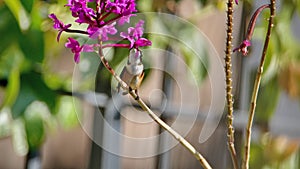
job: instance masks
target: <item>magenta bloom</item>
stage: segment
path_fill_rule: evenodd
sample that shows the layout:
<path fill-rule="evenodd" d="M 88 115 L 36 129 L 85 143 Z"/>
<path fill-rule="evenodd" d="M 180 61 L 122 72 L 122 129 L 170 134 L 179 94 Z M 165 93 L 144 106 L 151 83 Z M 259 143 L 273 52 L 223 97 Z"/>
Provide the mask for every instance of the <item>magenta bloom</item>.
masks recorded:
<path fill-rule="evenodd" d="M 120 36 L 130 41 L 130 48 L 137 48 L 145 46 L 149 46 L 152 45 L 151 41 L 148 40 L 144 38 L 141 38 L 143 34 L 144 29 L 143 28 L 144 21 L 142 20 L 141 20 L 134 26 L 136 27 L 129 27 L 127 33 L 123 32 L 120 33 Z"/>
<path fill-rule="evenodd" d="M 71 24 L 64 25 L 53 13 L 48 16 L 54 21 L 54 28 L 60 31 L 56 40 L 59 40 L 62 32 L 64 31 L 71 34 L 75 33 L 77 34 L 88 35 L 89 38 L 96 39 L 101 41 L 100 44 L 104 41 L 125 39 L 131 43 L 116 43 L 118 44 L 110 43 L 101 45 L 96 43 L 90 45 L 86 44 L 82 45 L 76 40 L 72 38 L 68 38 L 68 40 L 65 44 L 65 47 L 71 49 L 72 53 L 74 53 L 74 61 L 79 64 L 81 52 L 90 52 L 94 51 L 94 47 L 114 47 L 136 49 L 145 46 L 149 46 L 153 43 L 147 39 L 142 37 L 144 29 L 143 26 L 145 21 L 141 20 L 133 27 L 129 27 L 127 32 L 122 32 L 117 36 L 109 36 L 117 34 L 116 24 L 121 25 L 131 22 L 130 21 L 131 16 L 135 16 L 134 12 L 137 12 L 135 0 L 68 0 L 68 2 L 65 6 L 69 8 L 71 12 L 73 17 L 78 24 L 83 24 L 87 26 L 85 30 L 70 29 Z"/>
<path fill-rule="evenodd" d="M 235 2 L 238 6 L 238 0 L 235 0 Z"/>
<path fill-rule="evenodd" d="M 129 23 L 130 21 L 131 16 L 137 16 L 135 14 L 131 14 L 129 15 L 123 16 L 118 20 L 118 24 L 121 25 L 123 25 L 125 23 Z"/>
<path fill-rule="evenodd" d="M 124 16 L 126 16 L 132 14 L 133 12 L 137 12 L 136 7 L 135 1 L 133 0 L 115 0 L 112 2 L 109 0 L 107 1 L 106 2 L 106 12 L 112 12 L 119 15 Z"/>
<path fill-rule="evenodd" d="M 108 35 L 108 34 L 113 35 L 117 33 L 117 29 L 115 27 L 116 22 L 115 24 L 115 22 L 109 25 L 105 25 L 102 27 L 101 28 L 92 26 L 90 27 L 88 27 L 87 31 L 89 35 L 89 37 L 95 39 L 99 37 L 101 34 L 101 39 L 102 41 L 106 41 L 109 40 Z"/>
<path fill-rule="evenodd" d="M 79 14 L 81 10 L 82 11 L 83 8 L 87 8 L 86 2 L 87 4 L 86 0 L 68 0 L 68 4 L 64 5 L 70 7 L 70 11 L 72 12 L 72 16 L 74 17 L 78 17 L 78 12 Z"/>
<path fill-rule="evenodd" d="M 74 20 L 76 21 L 76 22 L 81 24 L 82 23 L 92 24 L 96 23 L 95 18 L 96 18 L 96 14 L 94 10 L 91 8 L 87 7 L 87 1 L 85 0 L 69 0 L 68 4 L 64 5 L 70 7 L 70 11 L 72 12 L 72 16 L 79 19 Z"/>
<path fill-rule="evenodd" d="M 243 41 L 238 48 L 236 48 L 232 51 L 234 52 L 239 51 L 237 52 L 242 52 L 242 53 L 245 57 L 248 53 L 248 51 L 247 47 L 250 46 L 251 46 L 251 42 L 250 41 L 246 39 L 246 40 Z"/>
<path fill-rule="evenodd" d="M 78 19 L 74 21 L 76 21 L 76 22 L 81 24 L 82 23 L 93 24 L 97 23 L 96 22 L 94 18 L 96 17 L 96 15 L 93 9 L 89 8 L 82 8 L 82 10 L 78 11 Z"/>
<path fill-rule="evenodd" d="M 72 26 L 70 25 L 72 24 L 66 24 L 68 25 L 63 24 L 63 22 L 57 19 L 56 15 L 52 13 L 52 15 L 51 13 L 48 17 L 52 19 L 54 23 L 53 28 L 57 30 L 59 30 L 59 32 L 57 36 L 57 40 L 58 42 L 63 31 L 65 31 Z"/>
<path fill-rule="evenodd" d="M 93 46 L 91 45 L 84 45 L 80 46 L 79 42 L 76 40 L 72 38 L 68 38 L 68 42 L 66 42 L 65 46 L 66 48 L 70 48 L 72 52 L 73 54 L 74 52 L 74 61 L 77 63 L 79 63 L 80 59 L 80 53 L 83 52 L 93 52 L 94 50 L 93 51 Z"/>
<path fill-rule="evenodd" d="M 146 46 L 151 46 L 152 44 L 153 43 L 149 40 L 145 38 L 139 38 L 137 41 L 136 40 L 134 45 L 136 48 Z"/>

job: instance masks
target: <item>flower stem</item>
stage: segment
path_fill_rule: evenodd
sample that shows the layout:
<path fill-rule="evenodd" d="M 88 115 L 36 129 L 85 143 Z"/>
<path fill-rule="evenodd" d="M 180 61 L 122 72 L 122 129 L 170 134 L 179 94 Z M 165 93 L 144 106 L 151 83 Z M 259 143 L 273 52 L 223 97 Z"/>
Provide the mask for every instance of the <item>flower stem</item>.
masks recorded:
<path fill-rule="evenodd" d="M 134 98 L 138 98 L 137 99 L 138 104 L 142 107 L 143 110 L 147 112 L 149 116 L 163 128 L 169 132 L 173 137 L 189 151 L 193 154 L 195 158 L 199 161 L 203 168 L 207 169 L 211 169 L 212 168 L 206 160 L 193 146 L 178 133 L 174 130 L 157 116 L 144 102 L 144 101 L 140 99 L 134 91 L 129 91 L 130 95 Z"/>
<path fill-rule="evenodd" d="M 245 151 L 244 152 L 244 156 L 242 164 L 242 169 L 248 169 L 249 167 L 250 152 L 251 132 L 254 117 L 257 100 L 257 97 L 262 76 L 264 63 L 265 61 L 267 50 L 269 43 L 271 35 L 272 27 L 274 26 L 273 21 L 275 14 L 276 7 L 275 6 L 275 0 L 270 0 L 270 16 L 269 20 L 267 33 L 266 36 L 262 53 L 261 61 L 259 67 L 258 66 L 256 77 L 252 94 L 251 102 L 250 106 L 249 113 L 248 121 L 246 129 L 246 139 L 244 147 Z"/>
<path fill-rule="evenodd" d="M 129 90 L 129 88 L 127 84 L 120 78 L 110 66 L 108 62 L 105 58 L 102 49 L 102 43 L 100 39 L 99 42 L 100 45 L 99 50 L 99 54 L 101 61 L 107 69 L 121 85 L 120 85 L 124 90 L 128 91 L 130 95 L 134 98 L 144 111 L 146 111 L 151 118 L 167 131 L 181 144 L 189 151 L 194 155 L 194 156 L 200 163 L 204 169 L 213 169 L 210 165 L 202 155 L 186 140 L 178 133 L 174 130 L 157 116 L 145 103 L 133 90 Z"/>
<path fill-rule="evenodd" d="M 103 27 L 104 25 L 108 25 L 114 22 L 123 16 L 121 15 L 119 15 L 114 18 L 100 25 L 99 27 Z"/>
<path fill-rule="evenodd" d="M 111 11 L 113 10 L 110 11 L 100 18 L 98 20 L 100 24 L 102 20 L 103 22 L 104 20 L 104 19 L 108 17 L 112 12 Z"/>
<path fill-rule="evenodd" d="M 103 45 L 102 48 L 113 47 L 126 48 L 130 48 L 130 45 L 128 44 L 105 44 L 107 45 Z"/>
<path fill-rule="evenodd" d="M 128 91 L 129 91 L 129 87 L 128 86 L 115 72 L 113 68 L 112 69 L 108 62 L 105 58 L 103 52 L 103 47 L 101 39 L 99 39 L 99 50 L 98 52 L 100 53 L 98 53 L 100 57 L 101 61 L 104 65 L 107 70 L 113 75 L 116 80 L 120 83 L 122 88 Z"/>
<path fill-rule="evenodd" d="M 228 138 L 227 143 L 228 141 L 228 146 L 231 156 L 232 161 L 234 168 L 234 169 L 238 169 L 238 164 L 235 147 L 234 142 L 234 137 L 233 116 L 233 106 L 232 81 L 232 72 L 231 68 L 232 64 L 231 58 L 232 50 L 232 42 L 233 36 L 232 38 L 233 26 L 233 7 L 234 3 L 233 0 L 228 0 L 227 5 L 227 36 L 226 41 L 225 60 L 225 64 L 226 84 L 226 91 L 227 109 L 228 107 L 227 114 L 227 134 Z"/>
<path fill-rule="evenodd" d="M 249 23 L 249 26 L 248 26 L 246 39 L 249 40 L 251 40 L 254 30 L 256 22 L 256 21 L 258 17 L 261 12 L 262 11 L 267 8 L 270 8 L 270 4 L 265 4 L 267 5 L 263 5 L 256 10 L 254 14 L 253 14 Z"/>
<path fill-rule="evenodd" d="M 76 33 L 88 35 L 88 32 L 80 30 L 67 29 L 63 31 L 66 31 L 64 32 L 72 33 Z"/>

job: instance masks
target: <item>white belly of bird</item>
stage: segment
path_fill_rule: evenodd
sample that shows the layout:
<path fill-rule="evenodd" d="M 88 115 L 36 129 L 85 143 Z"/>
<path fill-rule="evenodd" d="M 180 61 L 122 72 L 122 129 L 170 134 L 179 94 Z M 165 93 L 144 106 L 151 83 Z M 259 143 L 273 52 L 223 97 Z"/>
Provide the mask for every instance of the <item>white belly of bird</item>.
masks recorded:
<path fill-rule="evenodd" d="M 126 65 L 126 68 L 131 75 L 138 75 L 142 73 L 144 68 L 143 64 L 139 64 L 135 65 L 131 64 L 130 65 Z"/>

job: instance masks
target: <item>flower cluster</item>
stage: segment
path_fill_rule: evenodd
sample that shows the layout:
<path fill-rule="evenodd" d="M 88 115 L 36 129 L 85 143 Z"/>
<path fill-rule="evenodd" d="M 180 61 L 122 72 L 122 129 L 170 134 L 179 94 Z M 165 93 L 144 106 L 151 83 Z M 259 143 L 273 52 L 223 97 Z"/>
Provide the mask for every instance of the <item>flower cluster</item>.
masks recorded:
<path fill-rule="evenodd" d="M 143 34 L 143 26 L 144 22 L 145 21 L 141 20 L 135 25 L 137 26 L 128 28 L 128 33 L 122 32 L 121 31 L 120 36 L 130 41 L 130 48 L 136 48 L 144 46 L 148 46 L 151 45 L 151 41 L 148 40 L 144 38 L 141 38 Z"/>
<path fill-rule="evenodd" d="M 247 39 L 243 41 L 238 48 L 236 48 L 232 51 L 234 52 L 239 51 L 237 52 L 242 52 L 242 53 L 245 57 L 248 53 L 248 51 L 247 47 L 251 46 L 251 44 L 250 40 L 247 40 Z"/>
<path fill-rule="evenodd" d="M 83 52 L 92 52 L 94 51 L 93 46 L 89 45 L 84 45 L 80 46 L 79 42 L 72 38 L 68 38 L 68 42 L 65 45 L 66 48 L 70 48 L 72 52 L 73 54 L 74 52 L 74 61 L 77 63 L 79 63 L 80 59 L 80 53 Z"/>
<path fill-rule="evenodd" d="M 135 16 L 134 12 L 137 12 L 135 0 L 68 0 L 68 2 L 65 6 L 69 8 L 74 18 L 76 23 L 81 24 L 86 24 L 87 26 L 86 30 L 77 30 L 71 29 L 72 24 L 65 24 L 57 18 L 55 14 L 50 14 L 49 16 L 54 22 L 53 28 L 59 31 L 57 38 L 58 42 L 62 33 L 62 32 L 77 33 L 86 35 L 90 38 L 99 40 L 102 42 L 106 42 L 113 39 L 110 37 L 115 36 L 120 37 L 120 40 L 125 40 L 129 41 L 129 44 L 107 44 L 106 47 L 113 47 L 134 48 L 138 49 L 139 47 L 148 46 L 152 45 L 150 40 L 142 38 L 143 32 L 143 27 L 144 21 L 142 20 L 137 23 L 135 27 L 129 27 L 127 32 L 120 32 L 118 36 L 118 31 L 116 28 L 117 25 L 121 26 L 125 24 L 130 22 L 130 17 Z M 74 59 L 77 64 L 80 59 L 80 52 L 89 52 L 93 51 L 93 47 L 97 47 L 97 44 L 93 45 L 84 45 L 80 46 L 79 42 L 72 38 L 69 38 L 67 43 L 64 45 L 71 50 L 74 54 Z"/>

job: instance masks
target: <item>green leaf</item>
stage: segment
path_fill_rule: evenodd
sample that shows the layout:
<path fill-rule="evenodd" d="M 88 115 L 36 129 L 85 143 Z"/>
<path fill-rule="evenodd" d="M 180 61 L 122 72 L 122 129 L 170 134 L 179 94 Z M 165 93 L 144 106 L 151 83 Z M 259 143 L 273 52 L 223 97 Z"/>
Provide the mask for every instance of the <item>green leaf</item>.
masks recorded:
<path fill-rule="evenodd" d="M 296 9 L 298 13 L 299 18 L 300 16 L 300 0 L 297 0 L 297 4 Z"/>
<path fill-rule="evenodd" d="M 0 23 L 0 34 L 6 36 L 1 36 L 1 42 L 2 42 L 0 46 L 0 55 L 6 50 L 10 47 L 9 46 L 17 41 L 17 37 L 20 35 L 20 31 L 18 27 L 18 23 L 17 22 L 12 14 L 6 6 L 0 8 L 0 14 L 1 18 Z"/>
<path fill-rule="evenodd" d="M 34 118 L 26 120 L 25 119 L 25 123 L 26 129 L 27 139 L 30 151 L 31 150 L 35 150 L 39 148 L 43 142 L 45 137 L 45 131 L 42 119 L 38 118 Z"/>
<path fill-rule="evenodd" d="M 64 96 L 59 99 L 58 107 L 57 118 L 64 128 L 71 128 L 77 126 L 79 122 L 78 118 L 80 118 L 81 114 L 80 104 L 79 100 L 69 96 Z"/>
<path fill-rule="evenodd" d="M 249 164 L 251 167 L 252 168 L 262 168 L 266 162 L 264 156 L 264 150 L 262 145 L 261 144 L 253 143 L 251 145 L 250 154 L 251 158 L 250 159 Z"/>
<path fill-rule="evenodd" d="M 39 62 L 40 64 L 43 60 L 44 56 L 44 39 L 43 32 L 39 31 L 41 30 L 34 29 L 30 29 L 30 30 L 21 35 L 18 40 L 19 40 L 20 47 L 22 50 L 26 58 L 34 62 Z"/>
<path fill-rule="evenodd" d="M 138 5 L 137 6 L 139 7 L 139 11 L 147 12 L 151 11 L 152 13 L 152 3 L 154 2 L 150 1 L 137 1 Z"/>
<path fill-rule="evenodd" d="M 5 96 L 3 104 L 3 106 L 6 106 L 11 107 L 15 102 L 17 98 L 19 92 L 20 86 L 20 73 L 17 67 L 11 71 L 8 80 L 8 85 L 5 92 Z"/>
<path fill-rule="evenodd" d="M 204 63 L 203 61 L 200 57 L 200 56 L 195 54 L 191 49 L 184 47 L 183 48 L 182 46 L 181 51 L 186 60 L 186 62 L 192 73 L 192 76 L 191 74 L 187 74 L 189 75 L 189 78 L 195 78 L 196 82 L 199 84 L 201 84 L 202 80 L 207 76 L 207 71 L 206 67 L 207 63 L 206 60 Z"/>
<path fill-rule="evenodd" d="M 27 13 L 21 3 L 20 0 L 4 0 L 5 3 L 11 11 L 14 16 L 18 22 L 20 29 L 24 31 L 28 29 L 31 23 L 30 18 L 29 18 Z"/>
<path fill-rule="evenodd" d="M 36 99 L 36 97 L 32 90 L 28 85 L 21 83 L 21 86 L 19 94 L 17 99 L 15 103 L 12 108 L 13 118 L 16 118 L 21 116 L 25 110 L 28 105 Z"/>
<path fill-rule="evenodd" d="M 179 32 L 179 35 L 180 39 L 184 42 L 178 43 L 179 48 L 181 52 L 185 58 L 188 66 L 191 70 L 194 75 L 189 77 L 191 78 L 196 78 L 197 84 L 201 84 L 202 80 L 207 76 L 207 70 L 209 65 L 208 60 L 208 54 L 207 45 L 205 44 L 203 36 L 195 28 L 191 27 L 184 29 Z"/>
<path fill-rule="evenodd" d="M 267 123 L 274 113 L 275 110 L 277 106 L 277 104 L 279 97 L 280 91 L 278 83 L 277 78 L 274 78 L 264 85 L 260 87 L 257 100 L 257 104 L 255 118 L 257 122 L 266 123 Z"/>
<path fill-rule="evenodd" d="M 30 13 L 32 11 L 33 5 L 35 1 L 36 0 L 21 0 L 21 2 L 27 12 Z"/>
<path fill-rule="evenodd" d="M 267 56 L 266 58 L 264 67 L 265 71 L 264 71 L 262 76 L 262 80 L 261 84 L 263 85 L 267 83 L 271 80 L 278 75 L 279 69 L 278 70 L 279 64 L 278 58 L 274 55 L 269 55 L 271 56 Z"/>
<path fill-rule="evenodd" d="M 0 111 L 0 138 L 3 137 L 7 136 L 11 134 L 12 122 L 11 112 L 10 108 L 6 107 L 4 108 Z"/>
<path fill-rule="evenodd" d="M 23 156 L 27 154 L 28 153 L 28 149 L 27 138 L 25 128 L 24 121 L 21 119 L 17 119 L 13 121 L 12 135 L 13 145 L 16 153 L 21 156 Z"/>
<path fill-rule="evenodd" d="M 52 112 L 54 112 L 51 110 L 54 110 L 56 103 L 56 98 L 57 94 L 48 87 L 45 83 L 42 78 L 42 75 L 35 72 L 29 72 L 21 75 L 21 86 L 20 90 L 19 95 L 12 109 L 13 115 L 15 117 L 22 115 L 28 105 L 35 100 L 39 100 L 45 102 Z"/>
<path fill-rule="evenodd" d="M 5 94 L 3 103 L 0 106 L 3 107 L 5 106 L 10 107 L 13 105 L 18 95 L 20 87 L 20 66 L 23 60 L 23 57 L 18 48 L 13 45 L 14 46 L 12 46 L 6 50 L 0 58 L 0 77 L 6 79 L 8 79 L 8 84 L 5 90 Z"/>
<path fill-rule="evenodd" d="M 34 1 L 32 9 L 30 15 L 32 21 L 31 28 L 39 30 L 42 29 L 44 23 L 43 23 L 45 20 L 46 14 L 42 12 L 46 12 L 47 9 L 48 11 L 48 6 L 43 3 L 42 3 L 38 1 L 32 0 L 33 1 Z"/>
<path fill-rule="evenodd" d="M 33 101 L 26 109 L 24 115 L 26 130 L 28 143 L 31 150 L 35 150 L 35 149 L 39 148 L 44 141 L 45 137 L 45 126 L 44 124 L 50 119 L 51 115 L 47 106 L 45 103 L 37 101 Z"/>

